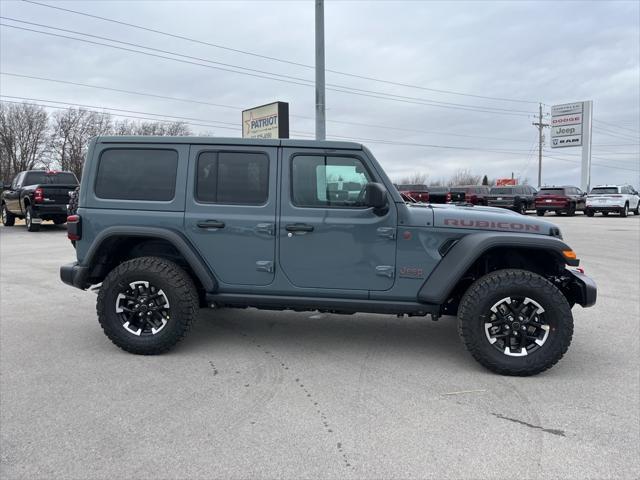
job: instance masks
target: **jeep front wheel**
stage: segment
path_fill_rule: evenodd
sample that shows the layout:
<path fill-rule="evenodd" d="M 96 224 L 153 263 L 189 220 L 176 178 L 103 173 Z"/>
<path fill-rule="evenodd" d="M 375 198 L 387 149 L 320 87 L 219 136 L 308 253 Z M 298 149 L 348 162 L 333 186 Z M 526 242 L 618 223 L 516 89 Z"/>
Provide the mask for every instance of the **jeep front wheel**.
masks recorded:
<path fill-rule="evenodd" d="M 487 368 L 499 374 L 525 376 L 537 374 L 551 367 L 560 360 L 570 345 L 573 332 L 573 320 L 570 306 L 565 297 L 553 284 L 541 276 L 525 270 L 509 269 L 495 271 L 477 280 L 465 293 L 460 303 L 458 329 L 462 340 L 468 350 L 477 361 Z"/>
<path fill-rule="evenodd" d="M 185 336 L 194 321 L 199 305 L 196 287 L 188 274 L 175 263 L 161 258 L 151 257 L 139 257 L 123 263 L 110 272 L 102 283 L 97 300 L 97 310 L 99 322 L 108 338 L 117 346 L 131 353 L 147 355 L 164 353 L 169 350 Z"/>

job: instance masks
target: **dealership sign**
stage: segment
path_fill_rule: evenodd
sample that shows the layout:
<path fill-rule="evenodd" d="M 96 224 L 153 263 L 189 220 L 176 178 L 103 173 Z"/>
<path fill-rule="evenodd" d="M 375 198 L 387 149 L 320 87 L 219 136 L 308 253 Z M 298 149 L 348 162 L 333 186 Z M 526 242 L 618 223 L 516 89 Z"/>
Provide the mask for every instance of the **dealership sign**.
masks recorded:
<path fill-rule="evenodd" d="M 551 118 L 549 123 L 550 129 L 550 148 L 581 147 L 582 152 L 581 171 L 581 187 L 583 191 L 588 191 L 591 183 L 590 173 L 591 167 L 591 138 L 593 103 L 591 100 L 582 102 L 575 102 L 551 106 Z"/>
<path fill-rule="evenodd" d="M 551 148 L 558 148 L 582 146 L 583 138 L 584 102 L 575 102 L 567 104 L 555 105 L 551 107 L 551 117 L 550 124 L 551 128 L 550 137 Z"/>
<path fill-rule="evenodd" d="M 267 139 L 289 138 L 289 112 L 288 103 L 284 102 L 275 102 L 270 104 L 264 105 L 246 110 L 242 111 L 242 138 Z"/>

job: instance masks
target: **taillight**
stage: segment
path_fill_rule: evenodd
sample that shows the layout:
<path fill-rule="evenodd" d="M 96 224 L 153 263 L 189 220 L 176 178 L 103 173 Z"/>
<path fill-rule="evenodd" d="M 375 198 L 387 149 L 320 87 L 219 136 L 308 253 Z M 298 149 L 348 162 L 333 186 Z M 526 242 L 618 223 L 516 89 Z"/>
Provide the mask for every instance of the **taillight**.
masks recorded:
<path fill-rule="evenodd" d="M 450 202 L 452 198 L 451 194 L 449 191 L 446 195 L 446 202 Z"/>
<path fill-rule="evenodd" d="M 69 240 L 76 241 L 81 239 L 81 219 L 79 215 L 74 215 L 67 216 L 67 235 Z"/>
<path fill-rule="evenodd" d="M 37 203 L 43 203 L 44 201 L 44 193 L 42 188 L 39 187 L 35 189 L 34 194 L 34 202 Z"/>

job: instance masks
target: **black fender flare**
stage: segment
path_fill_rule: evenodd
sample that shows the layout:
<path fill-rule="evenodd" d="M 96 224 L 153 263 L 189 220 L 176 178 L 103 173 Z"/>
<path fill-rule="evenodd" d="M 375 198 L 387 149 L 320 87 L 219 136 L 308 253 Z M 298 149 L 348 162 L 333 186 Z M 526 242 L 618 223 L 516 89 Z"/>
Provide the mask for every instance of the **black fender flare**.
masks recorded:
<path fill-rule="evenodd" d="M 458 282 L 475 261 L 490 249 L 498 247 L 511 247 L 523 249 L 534 249 L 550 251 L 566 264 L 577 267 L 580 261 L 567 259 L 562 252 L 571 249 L 568 245 L 558 238 L 550 236 L 531 234 L 507 234 L 500 232 L 481 232 L 467 235 L 461 238 L 454 246 L 450 248 L 428 277 L 418 292 L 418 301 L 428 303 L 442 304 L 446 302 Z"/>
<path fill-rule="evenodd" d="M 218 283 L 215 277 L 193 245 L 188 240 L 185 236 L 178 232 L 170 229 L 164 228 L 136 226 L 112 226 L 101 231 L 96 237 L 89 248 L 81 263 L 81 267 L 91 267 L 98 252 L 105 241 L 111 238 L 118 237 L 147 237 L 165 240 L 175 247 L 178 252 L 182 255 L 207 292 L 215 292 L 218 287 Z"/>

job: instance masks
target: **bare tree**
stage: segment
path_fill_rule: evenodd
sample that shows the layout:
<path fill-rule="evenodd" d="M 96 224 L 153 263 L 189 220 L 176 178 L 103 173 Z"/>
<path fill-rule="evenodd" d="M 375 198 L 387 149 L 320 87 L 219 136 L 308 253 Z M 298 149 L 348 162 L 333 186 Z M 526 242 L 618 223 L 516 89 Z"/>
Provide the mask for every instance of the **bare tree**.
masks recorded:
<path fill-rule="evenodd" d="M 116 135 L 143 135 L 166 136 L 186 136 L 191 135 L 191 131 L 186 123 L 182 122 L 139 122 L 124 120 L 115 122 L 113 132 Z"/>
<path fill-rule="evenodd" d="M 109 114 L 80 109 L 70 109 L 54 114 L 51 142 L 52 150 L 61 169 L 71 171 L 80 179 L 89 142 L 92 137 L 111 133 L 111 118 Z"/>
<path fill-rule="evenodd" d="M 402 177 L 395 182 L 398 185 L 426 185 L 429 177 L 427 173 L 421 172 L 415 172 L 408 176 Z"/>
<path fill-rule="evenodd" d="M 482 177 L 479 175 L 472 174 L 470 170 L 466 169 L 458 169 L 452 176 L 447 183 L 448 186 L 471 185 L 478 185 L 480 182 Z"/>
<path fill-rule="evenodd" d="M 44 108 L 28 103 L 17 104 L 1 103 L 0 108 L 0 177 L 4 183 L 8 183 L 19 171 L 32 169 L 41 163 L 47 147 L 48 133 L 48 116 Z"/>

